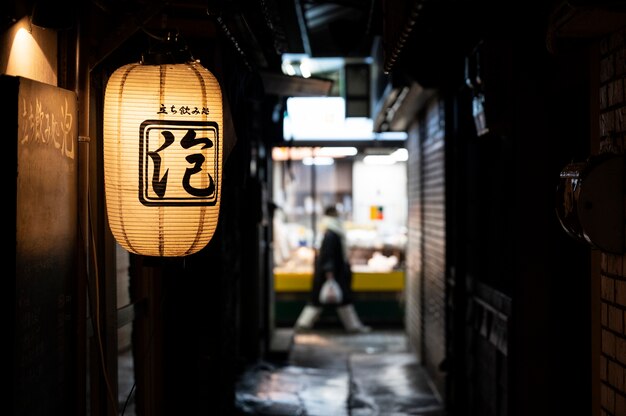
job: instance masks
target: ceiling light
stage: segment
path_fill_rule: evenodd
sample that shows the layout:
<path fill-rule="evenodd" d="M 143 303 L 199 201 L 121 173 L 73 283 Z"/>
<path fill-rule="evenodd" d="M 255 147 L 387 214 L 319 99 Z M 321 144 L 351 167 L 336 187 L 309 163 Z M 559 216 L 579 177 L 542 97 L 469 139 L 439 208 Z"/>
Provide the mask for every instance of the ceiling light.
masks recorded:
<path fill-rule="evenodd" d="M 399 148 L 390 155 L 397 161 L 407 161 L 408 159 L 408 153 L 407 149 L 403 148 Z"/>
<path fill-rule="evenodd" d="M 315 156 L 325 156 L 337 158 L 340 157 L 353 156 L 358 153 L 356 147 L 321 147 L 315 151 Z"/>
<path fill-rule="evenodd" d="M 334 163 L 334 159 L 331 157 L 305 157 L 302 161 L 304 165 L 310 166 L 311 165 L 326 166 L 335 164 Z"/>

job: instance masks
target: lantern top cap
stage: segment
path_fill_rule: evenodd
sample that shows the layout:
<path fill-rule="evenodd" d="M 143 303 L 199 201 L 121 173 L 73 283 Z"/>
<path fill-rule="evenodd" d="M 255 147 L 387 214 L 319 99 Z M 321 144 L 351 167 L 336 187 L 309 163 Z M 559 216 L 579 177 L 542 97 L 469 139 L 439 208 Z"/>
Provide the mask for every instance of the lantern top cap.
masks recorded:
<path fill-rule="evenodd" d="M 181 36 L 177 33 L 173 34 L 169 31 L 165 38 L 155 38 L 159 41 L 149 49 L 146 53 L 142 54 L 141 63 L 150 65 L 171 64 L 179 64 L 194 61 L 194 59 L 186 44 L 182 41 Z"/>

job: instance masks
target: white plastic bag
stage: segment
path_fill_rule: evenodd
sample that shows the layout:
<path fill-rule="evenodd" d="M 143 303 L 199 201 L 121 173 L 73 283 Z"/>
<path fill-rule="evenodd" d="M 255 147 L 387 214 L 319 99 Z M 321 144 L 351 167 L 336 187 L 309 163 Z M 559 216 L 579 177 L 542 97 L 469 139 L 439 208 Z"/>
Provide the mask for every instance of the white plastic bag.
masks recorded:
<path fill-rule="evenodd" d="M 342 291 L 339 285 L 335 279 L 326 279 L 320 291 L 319 299 L 320 303 L 325 304 L 340 304 L 342 300 Z"/>

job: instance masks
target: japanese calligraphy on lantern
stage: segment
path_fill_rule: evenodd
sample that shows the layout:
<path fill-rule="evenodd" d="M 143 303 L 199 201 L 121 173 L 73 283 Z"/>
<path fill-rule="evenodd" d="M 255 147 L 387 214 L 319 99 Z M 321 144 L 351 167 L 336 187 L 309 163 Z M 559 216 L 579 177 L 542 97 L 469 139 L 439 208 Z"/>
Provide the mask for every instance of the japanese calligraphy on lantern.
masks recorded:
<path fill-rule="evenodd" d="M 209 115 L 209 111 L 208 107 L 204 107 L 200 108 L 196 106 L 189 106 L 185 105 L 179 106 L 174 105 L 166 106 L 165 104 L 161 104 L 159 110 L 156 114 L 161 114 L 165 115 L 169 114 L 192 115 Z"/>
<path fill-rule="evenodd" d="M 212 237 L 219 217 L 223 152 L 223 105 L 220 85 L 213 74 L 197 62 L 158 64 L 132 63 L 119 68 L 110 76 L 105 93 L 103 143 L 106 200 L 109 226 L 117 242 L 130 252 L 150 256 L 173 257 L 190 255 L 202 249 Z"/>
<path fill-rule="evenodd" d="M 146 120 L 140 126 L 139 173 L 139 197 L 143 205 L 167 205 L 171 206 L 190 205 L 214 205 L 217 201 L 219 178 L 219 128 L 217 123 L 209 121 L 180 121 Z"/>

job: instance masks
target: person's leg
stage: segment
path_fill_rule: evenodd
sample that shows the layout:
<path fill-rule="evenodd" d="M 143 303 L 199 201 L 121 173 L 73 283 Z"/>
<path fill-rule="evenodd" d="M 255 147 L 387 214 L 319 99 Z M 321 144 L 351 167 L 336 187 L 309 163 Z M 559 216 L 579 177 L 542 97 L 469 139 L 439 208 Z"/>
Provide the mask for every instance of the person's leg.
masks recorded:
<path fill-rule="evenodd" d="M 346 304 L 337 308 L 338 315 L 346 331 L 351 332 L 366 333 L 371 331 L 371 327 L 364 325 L 361 321 L 354 308 L 353 304 Z"/>
<path fill-rule="evenodd" d="M 309 303 L 304 307 L 299 316 L 296 322 L 295 327 L 296 330 L 304 330 L 311 329 L 317 320 L 322 311 L 321 307 Z"/>

